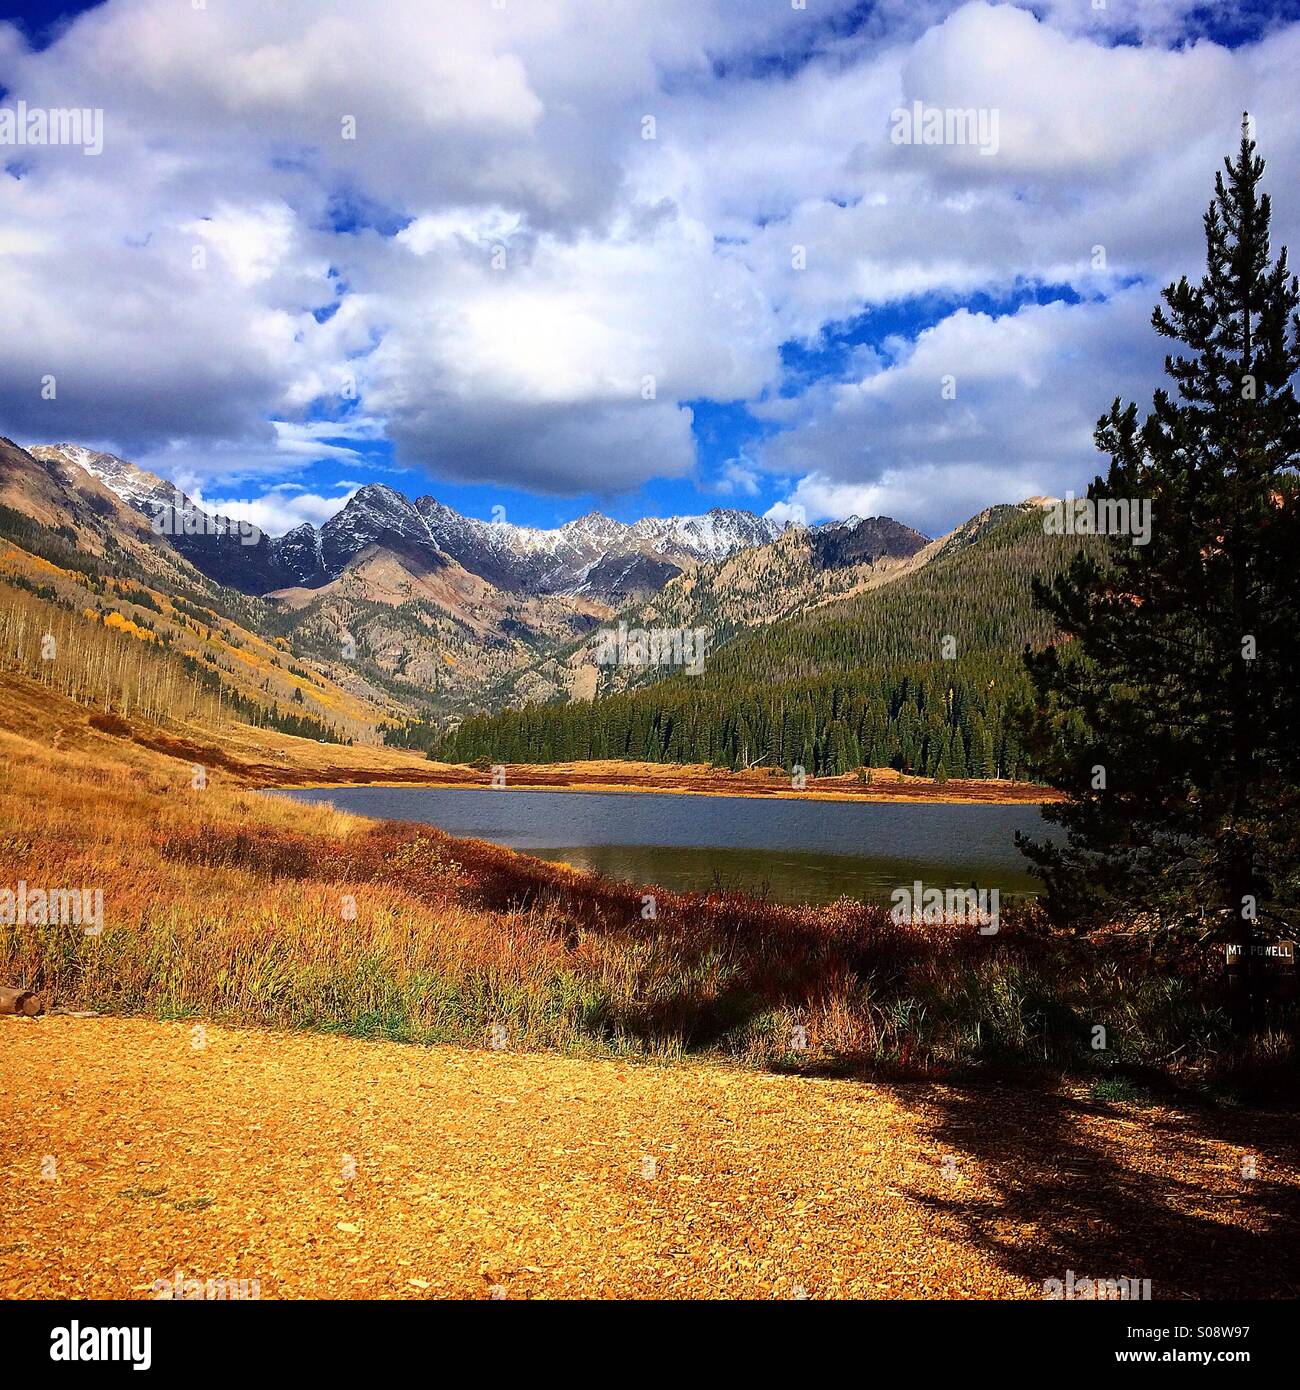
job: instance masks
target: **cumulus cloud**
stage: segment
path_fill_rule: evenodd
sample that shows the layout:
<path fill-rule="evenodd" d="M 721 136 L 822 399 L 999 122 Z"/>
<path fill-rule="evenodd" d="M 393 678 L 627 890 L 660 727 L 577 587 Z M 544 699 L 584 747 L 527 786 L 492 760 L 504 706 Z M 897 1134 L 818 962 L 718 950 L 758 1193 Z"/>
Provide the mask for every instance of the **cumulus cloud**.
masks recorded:
<path fill-rule="evenodd" d="M 340 510 L 357 490 L 357 484 L 349 484 L 336 494 L 329 497 L 299 489 L 293 485 L 278 485 L 257 497 L 244 499 L 233 497 L 205 497 L 201 490 L 188 494 L 197 506 L 211 514 L 220 515 L 230 519 L 250 521 L 268 535 L 278 536 L 305 522 L 318 527 Z"/>
<path fill-rule="evenodd" d="M 898 360 L 856 381 L 824 383 L 797 401 L 792 427 L 769 443 L 764 456 L 767 466 L 799 479 L 786 501 L 805 510 L 809 522 L 832 516 L 891 514 L 933 534 L 945 530 L 993 502 L 1057 493 L 1090 479 L 1100 468 L 1091 438 L 1095 423 L 1113 398 L 1150 390 L 1160 376 L 1164 347 L 1149 330 L 1150 290 L 1139 285 L 1098 303 L 1031 305 L 999 318 L 961 310 L 919 335 Z"/>
<path fill-rule="evenodd" d="M 94 161 L 66 149 L 32 150 L 0 180 L 0 240 L 14 263 L 0 310 L 0 410 L 12 431 L 28 437 L 89 436 L 155 456 L 178 440 L 209 456 L 213 473 L 242 451 L 261 452 L 275 437 L 267 420 L 358 398 L 383 415 L 403 458 L 444 475 L 570 491 L 588 488 L 593 467 L 612 490 L 693 466 L 688 414 L 677 402 L 710 391 L 740 398 L 761 389 L 777 364 L 761 288 L 745 268 L 715 265 L 710 229 L 625 197 L 628 166 L 642 156 L 643 115 L 664 103 L 665 78 L 708 80 L 712 53 L 756 43 L 797 20 L 729 0 L 600 6 L 515 0 L 509 7 L 295 2 L 269 7 L 246 2 L 196 10 L 156 0 L 113 0 L 75 20 L 49 49 L 30 53 L 9 26 L 0 45 L 0 83 L 32 104 L 103 106 L 105 153 Z M 489 264 L 500 242 L 510 250 L 507 268 Z"/>
<path fill-rule="evenodd" d="M 678 403 L 697 397 L 736 399 L 757 395 L 777 374 L 779 362 L 763 288 L 741 264 L 716 254 L 706 230 L 670 211 L 646 223 L 632 214 L 602 236 L 531 235 L 495 209 L 478 222 L 451 215 L 416 220 L 392 241 L 373 247 L 358 278 L 373 286 L 373 308 L 386 325 L 380 343 L 359 367 L 367 407 L 385 416 L 403 457 L 444 476 L 473 481 L 504 481 L 556 493 L 632 488 L 652 476 L 683 476 L 695 464 L 690 411 Z"/>
<path fill-rule="evenodd" d="M 720 475 L 713 484 L 713 490 L 721 494 L 731 496 L 735 495 L 753 497 L 759 494 L 759 473 L 748 460 L 741 458 L 729 460 L 724 464 Z"/>
<path fill-rule="evenodd" d="M 1286 72 L 1300 59 L 1300 25 L 1278 32 L 1259 45 L 1232 51 L 1204 42 L 1179 50 L 1121 46 L 1056 31 L 1021 9 L 975 3 L 961 8 L 909 44 L 866 54 L 857 62 L 807 67 L 783 83 L 753 81 L 738 92 L 702 95 L 687 127 L 716 174 L 697 190 L 693 212 L 733 236 L 767 289 L 786 338 L 814 339 L 827 321 L 932 292 L 959 296 L 1031 281 L 1068 284 L 1088 293 L 1105 292 L 1141 274 L 1161 281 L 1194 265 L 1201 253 L 1200 218 L 1219 159 L 1235 145 L 1241 110 L 1250 107 L 1271 165 L 1280 231 L 1300 227 L 1294 172 L 1300 164 L 1299 101 Z M 893 112 L 918 102 L 935 109 L 998 111 L 998 153 L 986 159 L 970 146 L 896 145 L 890 139 Z M 727 133 L 740 128 L 753 136 L 736 158 L 726 158 Z M 757 206 L 765 220 L 755 229 L 749 211 Z"/>
<path fill-rule="evenodd" d="M 751 0 L 509 0 L 508 5 L 230 0 L 198 10 L 166 0 L 105 0 L 39 52 L 0 24 L 0 85 L 31 104 L 104 108 L 105 152 L 28 148 L 0 174 L 0 421 L 18 437 L 96 440 L 177 477 L 275 480 L 321 458 L 352 462 L 357 443 L 391 439 L 399 465 L 442 477 L 561 493 L 632 490 L 652 478 L 697 476 L 690 400 L 747 401 L 777 432 L 704 486 L 755 497 L 764 473 L 792 477 L 788 505 L 818 512 L 892 510 L 936 526 L 949 511 L 1079 480 L 1091 470 L 1089 427 L 1110 393 L 1153 375 L 1147 312 L 1159 282 L 1198 264 L 1198 216 L 1243 106 L 1257 116 L 1282 238 L 1298 227 L 1300 25 L 1270 25 L 1260 41 L 1231 51 L 1197 37 L 1204 9 L 1188 0 L 1137 0 L 1096 12 L 1088 0 L 1045 0 L 1037 6 L 886 0 L 848 24 L 849 5 L 754 5 Z M 854 361 L 844 378 L 793 383 L 783 372 L 782 344 L 819 345 L 830 325 L 923 296 L 963 297 L 1041 283 L 1071 285 L 1084 300 L 993 319 L 959 312 L 918 339 Z M 890 142 L 891 112 L 911 102 L 998 110 L 998 153 Z M 957 401 L 938 401 L 937 375 L 957 376 Z"/>

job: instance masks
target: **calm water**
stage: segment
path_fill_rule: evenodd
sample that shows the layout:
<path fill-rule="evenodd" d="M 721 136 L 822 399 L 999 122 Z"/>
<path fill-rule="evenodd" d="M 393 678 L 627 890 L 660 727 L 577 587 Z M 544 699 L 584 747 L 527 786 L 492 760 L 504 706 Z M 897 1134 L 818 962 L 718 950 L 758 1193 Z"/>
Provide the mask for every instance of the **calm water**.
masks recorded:
<path fill-rule="evenodd" d="M 1048 831 L 1036 806 L 871 804 L 699 796 L 441 788 L 358 787 L 276 792 L 367 816 L 428 823 L 455 835 L 482 839 L 629 881 L 678 889 L 743 888 L 788 903 L 821 903 L 843 895 L 886 903 L 893 888 L 919 879 L 928 886 L 998 888 L 1004 896 L 1035 892 L 1037 886 L 1013 842 L 1018 828 L 1041 835 Z"/>

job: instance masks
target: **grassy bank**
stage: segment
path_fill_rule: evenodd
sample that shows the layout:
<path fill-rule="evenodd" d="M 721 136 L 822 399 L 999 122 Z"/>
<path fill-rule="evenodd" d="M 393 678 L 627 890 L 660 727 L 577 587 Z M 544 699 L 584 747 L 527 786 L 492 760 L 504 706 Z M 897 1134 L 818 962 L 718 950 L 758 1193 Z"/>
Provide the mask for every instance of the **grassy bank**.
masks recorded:
<path fill-rule="evenodd" d="M 1038 804 L 1059 799 L 1057 792 L 1032 783 L 995 779 L 936 779 L 904 775 L 891 768 L 862 769 L 860 773 L 804 778 L 796 786 L 790 776 L 774 769 L 735 771 L 703 765 L 659 764 L 609 759 L 560 764 L 498 764 L 505 788 L 516 790 L 592 791 L 623 794 L 652 793 L 682 795 L 884 803 L 921 802 L 932 804 Z M 411 785 L 494 788 L 494 766 L 483 759 L 474 765 L 427 762 L 422 769 L 397 768 L 389 772 L 352 766 L 345 755 L 328 764 L 275 779 L 270 784 L 323 787 L 342 784 Z"/>
<path fill-rule="evenodd" d="M 373 822 L 252 792 L 218 768 L 195 790 L 191 764 L 91 726 L 84 710 L 50 704 L 39 719 L 50 740 L 19 729 L 0 737 L 0 884 L 102 888 L 105 925 L 97 937 L 73 927 L 0 924 L 0 981 L 41 989 L 55 1006 L 326 1030 L 394 1040 L 487 1043 L 494 1027 L 509 1047 L 665 1057 L 699 1054 L 764 1066 L 864 1074 L 957 1077 L 1007 1070 L 1081 1074 L 1114 1084 L 1174 1077 L 1193 1082 L 1222 1081 L 1246 1063 L 1257 1076 L 1288 1069 L 1291 1045 L 1278 1033 L 1235 1052 L 1214 992 L 1211 962 L 1118 935 L 1084 942 L 1052 932 L 1030 910 L 1007 919 L 994 937 L 967 928 L 897 926 L 883 909 L 846 902 L 823 908 L 787 908 L 736 895 L 688 895 L 633 888 L 413 824 Z"/>

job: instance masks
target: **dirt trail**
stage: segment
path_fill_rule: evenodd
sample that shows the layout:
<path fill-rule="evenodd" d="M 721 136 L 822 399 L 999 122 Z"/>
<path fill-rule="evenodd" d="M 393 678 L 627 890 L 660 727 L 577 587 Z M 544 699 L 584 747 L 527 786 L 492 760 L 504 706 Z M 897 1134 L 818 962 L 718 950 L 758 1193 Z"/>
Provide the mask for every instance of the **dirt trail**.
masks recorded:
<path fill-rule="evenodd" d="M 1233 1114 L 1223 1134 L 1208 1118 L 1015 1091 L 964 1092 L 782 1077 L 708 1066 L 640 1066 L 550 1055 L 407 1046 L 159 1021 L 57 1017 L 0 1021 L 0 1180 L 5 1218 L 0 1238 L 0 1297 L 150 1297 L 157 1278 L 258 1280 L 262 1297 L 801 1297 L 1040 1297 L 1046 1277 L 1151 1277 L 1156 1295 L 1295 1293 L 1295 1254 L 1283 1228 L 1294 1218 L 1300 1182 L 1292 1123 L 1282 1116 Z M 1256 1153 L 1257 1178 L 1242 1178 L 1242 1149 Z"/>

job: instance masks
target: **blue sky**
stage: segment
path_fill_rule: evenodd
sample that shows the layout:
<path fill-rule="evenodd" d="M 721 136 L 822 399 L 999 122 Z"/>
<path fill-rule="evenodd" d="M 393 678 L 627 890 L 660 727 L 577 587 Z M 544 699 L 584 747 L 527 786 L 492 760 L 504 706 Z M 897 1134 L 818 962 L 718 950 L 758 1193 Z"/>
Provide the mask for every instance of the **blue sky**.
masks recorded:
<path fill-rule="evenodd" d="M 50 146 L 0 151 L 0 249 L 8 263 L 0 316 L 0 430 L 27 443 L 71 440 L 114 450 L 273 530 L 326 517 L 367 480 L 437 497 L 467 513 L 550 527 L 596 507 L 621 519 L 738 505 L 785 519 L 887 513 L 933 534 L 994 502 L 1084 486 L 1097 468 L 1090 427 L 1114 395 L 1148 397 L 1163 357 L 1148 322 L 1160 285 L 1200 266 L 1200 215 L 1244 108 L 1255 118 L 1275 200 L 1278 240 L 1297 241 L 1299 4 L 1054 0 L 1022 6 L 923 0 L 759 6 L 740 0 L 651 0 L 594 9 L 575 0 L 360 4 L 359 0 L 213 1 L 202 11 L 167 0 L 108 0 L 99 6 L 23 5 L 0 28 L 0 105 L 102 110 L 103 154 Z M 926 144 L 898 134 L 918 102 L 925 111 L 984 113 L 984 136 Z"/>

